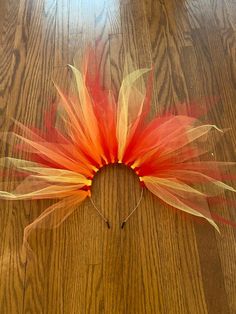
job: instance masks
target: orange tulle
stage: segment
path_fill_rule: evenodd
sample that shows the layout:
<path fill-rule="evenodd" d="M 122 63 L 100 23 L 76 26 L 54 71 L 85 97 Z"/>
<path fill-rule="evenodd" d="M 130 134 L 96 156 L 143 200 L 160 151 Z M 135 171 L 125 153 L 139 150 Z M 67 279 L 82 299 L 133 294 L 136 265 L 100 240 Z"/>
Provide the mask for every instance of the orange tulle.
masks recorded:
<path fill-rule="evenodd" d="M 99 75 L 95 69 L 93 75 L 88 73 L 84 65 L 84 74 L 74 67 L 70 66 L 75 78 L 77 95 L 64 94 L 60 87 L 56 86 L 60 99 L 57 105 L 53 105 L 51 111 L 46 114 L 44 130 L 23 125 L 15 120 L 15 126 L 13 131 L 1 136 L 9 139 L 15 143 L 15 152 L 25 153 L 26 159 L 6 157 L 0 160 L 2 171 L 2 182 L 7 175 L 8 184 L 15 187 L 9 191 L 2 188 L 0 192 L 0 198 L 9 200 L 61 198 L 58 202 L 48 208 L 34 221 L 25 230 L 25 242 L 33 228 L 45 226 L 54 227 L 59 225 L 82 202 L 89 196 L 93 177 L 98 170 L 105 165 L 112 163 L 122 163 L 132 168 L 136 173 L 145 187 L 164 202 L 176 208 L 196 216 L 204 218 L 219 230 L 209 211 L 209 200 L 220 193 L 222 202 L 226 201 L 222 193 L 225 189 L 235 193 L 235 188 L 221 181 L 234 178 L 227 173 L 227 168 L 235 163 L 208 161 L 199 161 L 199 157 L 207 152 L 207 135 L 212 132 L 222 133 L 223 131 L 211 124 L 203 124 L 197 119 L 201 114 L 187 116 L 183 113 L 176 114 L 169 112 L 155 118 L 148 122 L 147 116 L 150 108 L 152 84 L 152 75 L 149 74 L 148 87 L 145 92 L 143 77 L 150 69 L 135 70 L 125 75 L 117 98 L 110 90 L 104 90 L 100 84 Z M 58 123 L 55 123 L 56 110 Z"/>

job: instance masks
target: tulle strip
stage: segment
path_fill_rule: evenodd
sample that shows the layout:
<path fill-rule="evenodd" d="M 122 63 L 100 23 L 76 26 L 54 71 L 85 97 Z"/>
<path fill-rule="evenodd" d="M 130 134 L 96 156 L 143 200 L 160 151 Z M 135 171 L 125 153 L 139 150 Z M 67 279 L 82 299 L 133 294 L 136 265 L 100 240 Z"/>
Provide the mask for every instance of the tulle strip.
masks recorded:
<path fill-rule="evenodd" d="M 208 193 L 208 189 L 205 188 L 205 193 L 195 187 L 193 187 L 175 178 L 166 178 L 148 177 L 148 176 L 142 178 L 146 187 L 154 194 L 163 201 L 169 205 L 173 207 L 181 210 L 190 214 L 204 218 L 211 224 L 214 226 L 217 231 L 219 231 L 218 227 L 214 221 L 213 218 L 218 221 L 226 223 L 231 225 L 235 225 L 235 224 L 215 213 L 211 213 L 208 206 L 212 204 L 212 200 L 216 198 L 209 196 L 212 192 L 213 188 L 211 187 L 209 194 Z M 207 180 L 220 189 L 214 192 L 218 194 L 221 193 L 225 190 L 235 191 L 232 187 L 208 177 Z M 227 202 L 223 196 L 221 196 L 221 202 Z M 205 175 L 199 174 L 202 175 L 204 179 Z M 218 201 L 219 203 L 219 198 L 217 198 Z M 189 178 L 191 175 L 189 173 Z"/>
<path fill-rule="evenodd" d="M 39 228 L 43 229 L 46 228 L 55 228 L 61 225 L 78 207 L 86 198 L 88 196 L 88 192 L 84 191 L 78 191 L 72 195 L 63 199 L 44 210 L 40 216 L 35 219 L 32 223 L 25 227 L 24 232 L 23 245 L 23 249 L 27 251 L 31 251 L 28 241 L 29 236 L 34 229 Z"/>

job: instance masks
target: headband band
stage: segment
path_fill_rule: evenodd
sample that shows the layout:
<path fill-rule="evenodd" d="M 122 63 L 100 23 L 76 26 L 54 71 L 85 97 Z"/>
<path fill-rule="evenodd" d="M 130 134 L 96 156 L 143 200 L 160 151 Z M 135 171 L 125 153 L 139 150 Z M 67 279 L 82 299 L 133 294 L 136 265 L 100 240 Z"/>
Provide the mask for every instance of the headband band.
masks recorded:
<path fill-rule="evenodd" d="M 139 206 L 142 200 L 143 196 L 143 187 L 141 190 L 141 194 L 137 203 L 135 206 L 131 211 L 129 215 L 122 221 L 121 225 L 121 229 L 123 229 L 126 223 L 129 219 L 134 213 Z M 111 225 L 109 221 L 102 213 L 98 208 L 94 202 L 91 195 L 90 199 L 91 203 L 98 214 L 106 224 L 109 230 L 111 227 Z"/>

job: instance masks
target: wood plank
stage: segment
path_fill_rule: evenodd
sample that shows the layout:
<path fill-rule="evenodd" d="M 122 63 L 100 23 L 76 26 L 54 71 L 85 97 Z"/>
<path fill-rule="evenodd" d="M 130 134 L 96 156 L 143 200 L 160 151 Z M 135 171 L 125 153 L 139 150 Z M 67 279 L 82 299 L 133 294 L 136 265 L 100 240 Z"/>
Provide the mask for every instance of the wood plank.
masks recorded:
<path fill-rule="evenodd" d="M 33 2 L 29 1 L 31 16 L 29 27 L 28 49 L 26 55 L 26 80 L 22 93 L 22 97 L 29 106 L 28 110 L 23 105 L 21 106 L 24 123 L 40 127 L 44 125 L 43 117 L 46 111 L 49 107 L 53 97 L 51 93 L 51 83 L 48 78 L 50 77 L 53 65 L 51 56 L 54 49 L 54 43 L 55 25 L 54 16 L 56 8 L 52 1 L 42 2 Z M 29 242 L 35 254 L 35 259 L 27 258 L 25 277 L 24 305 L 23 312 L 27 312 L 29 309 L 35 312 L 43 312 L 45 307 L 44 300 L 44 293 L 46 285 L 47 276 L 45 276 L 45 267 L 48 267 L 47 262 L 52 243 L 49 232 L 45 234 L 43 231 L 35 231 L 30 235 Z M 47 207 L 53 202 L 49 201 L 42 201 L 38 202 L 32 201 L 28 209 L 29 215 L 27 225 L 32 221 Z M 32 81 L 28 78 L 32 76 Z"/>
<path fill-rule="evenodd" d="M 18 116 L 27 98 L 22 101 L 23 87 L 26 80 L 25 72 L 26 66 L 26 62 L 28 34 L 28 26 L 31 16 L 30 8 L 26 3 L 13 1 L 8 3 L 4 25 L 9 27 L 9 32 L 4 28 L 3 36 L 1 36 L 1 45 L 3 56 L 0 61 L 3 61 L 0 74 L 4 76 L 2 92 L 1 94 L 3 102 L 7 101 L 8 106 L 2 110 L 2 118 L 4 118 L 5 127 L 9 127 L 13 123 L 8 119 Z M 4 225 L 0 225 L 3 235 L 3 241 L 1 241 L 1 268 L 0 307 L 3 312 L 13 312 L 18 313 L 22 312 L 24 306 L 23 301 L 25 278 L 25 259 L 21 254 L 21 250 L 23 235 L 23 229 L 29 220 L 29 202 L 20 202 L 8 203 L 2 203 L 7 220 L 3 220 Z M 2 152 L 11 155 L 12 147 L 4 147 Z M 3 74 L 7 68 L 7 75 Z M 3 53 L 5 48 L 8 53 Z"/>
<path fill-rule="evenodd" d="M 217 245 L 215 231 L 209 226 L 205 224 L 201 224 L 195 224 L 196 242 L 198 249 L 199 260 L 201 267 L 201 282 L 202 292 L 205 297 L 205 306 L 207 306 L 207 312 L 220 312 L 224 310 L 227 314 L 229 309 L 224 305 L 227 304 L 227 299 L 219 256 L 218 252 L 214 249 Z M 191 99 L 195 99 L 205 92 L 206 93 L 208 87 L 209 93 L 214 85 L 217 89 L 216 79 L 211 70 L 212 66 L 208 64 L 209 58 L 203 53 L 205 51 L 202 38 L 200 40 L 195 37 L 193 42 L 197 43 L 195 48 L 184 48 L 182 57 L 184 58 L 185 62 L 184 71 L 189 78 L 188 85 L 191 95 Z M 203 81 L 199 80 L 203 67 L 207 79 Z M 214 300 L 216 294 L 220 296 L 217 303 Z M 204 33 L 203 28 L 200 33 Z M 214 280 L 209 280 L 209 278 L 214 278 Z M 205 241 L 206 237 L 209 241 Z"/>

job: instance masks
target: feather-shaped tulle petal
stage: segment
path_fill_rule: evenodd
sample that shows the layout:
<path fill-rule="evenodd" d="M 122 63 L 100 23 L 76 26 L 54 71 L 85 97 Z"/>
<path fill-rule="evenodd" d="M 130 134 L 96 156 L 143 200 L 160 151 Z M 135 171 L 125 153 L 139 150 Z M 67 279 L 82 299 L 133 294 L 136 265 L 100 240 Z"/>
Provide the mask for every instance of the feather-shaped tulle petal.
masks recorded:
<path fill-rule="evenodd" d="M 217 231 L 220 231 L 218 227 L 211 217 L 210 211 L 207 208 L 207 204 L 206 202 L 206 206 L 201 208 L 201 210 L 196 210 L 193 205 L 187 204 L 186 200 L 184 197 L 184 193 L 178 194 L 177 195 L 174 193 L 176 190 L 181 191 L 180 187 L 181 185 L 180 183 L 178 187 L 178 189 L 176 184 L 171 187 L 166 188 L 164 184 L 159 184 L 159 180 L 152 177 L 148 177 L 144 180 L 145 184 L 149 190 L 163 201 L 168 204 L 183 211 L 196 216 L 205 218 L 211 224 L 215 227 Z M 189 191 L 189 187 L 187 188 L 182 185 L 182 190 L 188 193 L 193 193 L 191 188 Z"/>
<path fill-rule="evenodd" d="M 0 165 L 2 164 L 9 167 L 11 170 L 16 169 L 23 179 L 12 191 L 0 191 L 0 198 L 5 199 L 11 200 L 30 199 L 38 199 L 59 198 L 64 197 L 75 194 L 79 189 L 91 184 L 91 181 L 81 174 L 66 170 L 44 167 L 43 166 L 39 167 L 39 164 L 27 161 L 14 158 L 0 158 Z"/>
<path fill-rule="evenodd" d="M 66 197 L 60 201 L 47 208 L 43 213 L 24 229 L 24 236 L 23 243 L 26 249 L 30 249 L 28 242 L 28 238 L 30 234 L 34 229 L 39 228 L 55 228 L 61 225 L 65 219 L 73 213 L 80 204 L 84 201 L 87 196 L 87 192 L 83 191 L 79 191 L 70 196 Z"/>
<path fill-rule="evenodd" d="M 151 101 L 152 75 L 149 75 L 148 87 L 145 92 L 143 76 L 150 70 L 142 69 L 129 72 L 130 67 L 126 63 L 125 70 L 126 74 L 121 85 L 117 100 L 112 90 L 105 90 L 101 87 L 98 70 L 88 71 L 89 57 L 87 57 L 83 66 L 83 73 L 74 67 L 70 66 L 75 78 L 76 93 L 66 94 L 55 84 L 60 99 L 57 106 L 53 105 L 51 110 L 45 116 L 44 129 L 39 129 L 14 121 L 15 129 L 8 133 L 1 133 L 2 138 L 12 145 L 15 158 L 6 157 L 0 160 L 0 165 L 2 170 L 1 177 L 0 198 L 10 200 L 60 198 L 59 202 L 46 209 L 42 214 L 25 229 L 25 241 L 34 228 L 44 226 L 53 227 L 57 226 L 69 216 L 73 211 L 87 196 L 91 196 L 90 188 L 93 177 L 100 168 L 107 164 L 121 162 L 132 168 L 139 177 L 142 184 L 156 196 L 167 204 L 193 215 L 204 218 L 212 225 L 219 230 L 210 213 L 208 205 L 218 193 L 223 203 L 227 201 L 222 193 L 226 190 L 232 192 L 236 192 L 234 188 L 221 180 L 231 180 L 235 178 L 235 174 L 229 174 L 227 169 L 235 163 L 198 160 L 209 150 L 207 139 L 209 134 L 215 133 L 220 134 L 224 133 L 216 126 L 208 123 L 204 125 L 196 116 L 201 117 L 200 109 L 191 108 L 198 115 L 186 115 L 180 103 L 180 114 L 175 114 L 171 111 L 156 117 L 148 122 L 147 117 Z M 60 123 L 55 124 L 56 116 Z"/>
<path fill-rule="evenodd" d="M 145 98 L 144 94 L 143 97 L 139 91 L 135 93 L 133 90 L 133 86 L 136 81 L 145 73 L 149 71 L 148 69 L 143 69 L 141 70 L 137 70 L 128 75 L 123 81 L 120 90 L 118 99 L 117 118 L 117 129 L 118 151 L 118 160 L 121 162 L 123 158 L 125 147 L 126 147 L 127 139 L 130 129 L 136 118 L 140 116 L 142 112 L 142 108 Z"/>

